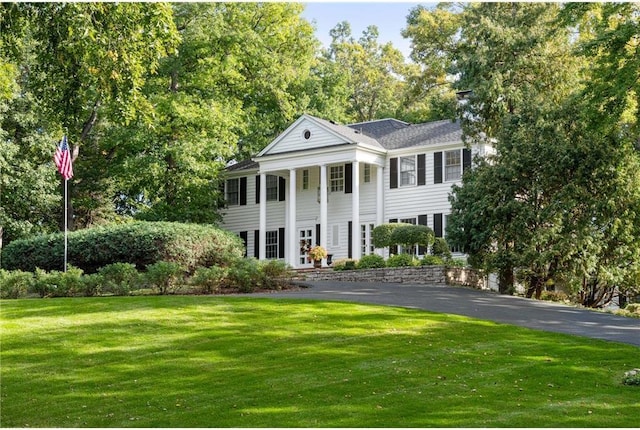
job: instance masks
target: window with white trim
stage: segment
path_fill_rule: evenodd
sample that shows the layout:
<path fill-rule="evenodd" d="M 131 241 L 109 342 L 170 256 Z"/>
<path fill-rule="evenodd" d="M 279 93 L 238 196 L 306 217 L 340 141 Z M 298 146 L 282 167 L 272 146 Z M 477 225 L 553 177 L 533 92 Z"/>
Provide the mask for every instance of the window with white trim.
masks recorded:
<path fill-rule="evenodd" d="M 371 165 L 367 163 L 364 164 L 363 175 L 363 182 L 366 183 L 370 183 L 371 181 Z"/>
<path fill-rule="evenodd" d="M 266 175 L 266 189 L 267 201 L 277 201 L 279 196 L 278 189 L 278 183 L 279 181 L 277 176 L 273 175 Z"/>
<path fill-rule="evenodd" d="M 273 231 L 266 231 L 266 253 L 265 255 L 267 259 L 278 259 L 278 229 Z"/>
<path fill-rule="evenodd" d="M 309 188 L 309 171 L 308 169 L 304 169 L 302 172 L 302 189 L 304 190 L 308 190 Z"/>
<path fill-rule="evenodd" d="M 344 191 L 344 168 L 343 164 L 338 166 L 330 166 L 330 192 L 340 192 Z"/>
<path fill-rule="evenodd" d="M 408 157 L 400 157 L 400 185 L 405 186 L 416 185 L 416 160 L 415 156 L 410 156 Z"/>
<path fill-rule="evenodd" d="M 462 159 L 460 150 L 453 150 L 451 151 L 447 151 L 444 153 L 445 157 L 445 164 L 444 168 L 445 172 L 445 181 L 452 181 L 459 180 L 462 175 Z"/>
<path fill-rule="evenodd" d="M 369 255 L 374 253 L 374 247 L 372 241 L 372 232 L 375 226 L 373 223 L 368 224 L 361 224 L 361 256 Z"/>
<path fill-rule="evenodd" d="M 234 206 L 239 205 L 240 195 L 240 188 L 239 183 L 240 181 L 238 177 L 234 179 L 226 179 L 226 189 L 225 187 L 226 194 L 225 199 L 228 206 Z"/>

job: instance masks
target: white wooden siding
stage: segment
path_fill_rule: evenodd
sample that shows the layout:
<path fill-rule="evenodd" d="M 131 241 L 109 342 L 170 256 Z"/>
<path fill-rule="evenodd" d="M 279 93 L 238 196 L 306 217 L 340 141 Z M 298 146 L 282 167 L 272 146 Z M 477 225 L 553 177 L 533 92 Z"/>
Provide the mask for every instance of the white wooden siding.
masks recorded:
<path fill-rule="evenodd" d="M 305 150 L 337 145 L 346 143 L 335 135 L 320 127 L 316 124 L 308 120 L 304 120 L 286 133 L 276 145 L 263 155 L 270 155 L 288 152 Z M 303 137 L 304 130 L 309 130 L 312 136 L 308 140 Z"/>

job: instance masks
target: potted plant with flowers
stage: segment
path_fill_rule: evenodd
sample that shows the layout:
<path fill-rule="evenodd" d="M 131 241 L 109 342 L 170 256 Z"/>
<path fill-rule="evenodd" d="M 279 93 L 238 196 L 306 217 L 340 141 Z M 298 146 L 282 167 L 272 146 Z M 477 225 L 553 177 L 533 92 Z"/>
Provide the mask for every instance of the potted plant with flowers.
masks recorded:
<path fill-rule="evenodd" d="M 309 256 L 314 262 L 314 267 L 319 268 L 317 267 L 321 267 L 321 263 L 322 259 L 327 258 L 327 250 L 323 247 L 319 245 L 312 247 L 309 251 Z"/>

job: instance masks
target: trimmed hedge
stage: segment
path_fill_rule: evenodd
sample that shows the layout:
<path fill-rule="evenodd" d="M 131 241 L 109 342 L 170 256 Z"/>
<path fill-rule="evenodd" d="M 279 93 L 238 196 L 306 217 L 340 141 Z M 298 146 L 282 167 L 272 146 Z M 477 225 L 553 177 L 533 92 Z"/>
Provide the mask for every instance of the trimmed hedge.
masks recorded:
<path fill-rule="evenodd" d="M 94 273 L 100 268 L 112 263 L 130 263 L 142 268 L 160 261 L 176 262 L 191 272 L 200 266 L 229 265 L 231 261 L 242 257 L 244 249 L 242 240 L 236 235 L 210 225 L 161 222 L 135 222 L 126 224 L 98 227 L 68 233 L 68 262 L 86 273 Z M 13 241 L 2 250 L 2 263 L 5 269 L 34 272 L 37 267 L 49 271 L 63 269 L 64 242 L 63 232 Z"/>

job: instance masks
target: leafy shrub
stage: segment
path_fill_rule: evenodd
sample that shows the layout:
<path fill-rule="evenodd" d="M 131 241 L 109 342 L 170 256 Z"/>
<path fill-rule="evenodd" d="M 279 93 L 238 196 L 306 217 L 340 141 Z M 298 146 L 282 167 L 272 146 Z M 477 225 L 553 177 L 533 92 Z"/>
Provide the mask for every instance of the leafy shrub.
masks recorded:
<path fill-rule="evenodd" d="M 352 270 L 355 269 L 356 265 L 356 261 L 348 258 L 344 258 L 335 261 L 332 263 L 332 267 L 334 271 Z"/>
<path fill-rule="evenodd" d="M 446 262 L 446 266 L 451 267 L 458 267 L 462 268 L 466 267 L 466 260 L 464 259 L 448 259 Z"/>
<path fill-rule="evenodd" d="M 406 254 L 399 254 L 390 257 L 387 261 L 387 267 L 408 267 L 416 265 L 417 261 L 412 255 Z"/>
<path fill-rule="evenodd" d="M 160 261 L 146 267 L 147 270 L 145 276 L 148 284 L 161 295 L 168 294 L 174 294 L 182 287 L 182 283 L 184 279 L 184 268 L 179 264 L 174 262 Z"/>
<path fill-rule="evenodd" d="M 398 223 L 385 223 L 375 227 L 372 231 L 372 237 L 371 237 L 374 247 L 379 248 L 383 248 L 388 247 L 394 245 L 391 239 L 391 235 L 395 229 L 404 224 Z"/>
<path fill-rule="evenodd" d="M 357 269 L 385 268 L 386 264 L 384 259 L 382 256 L 375 254 L 371 254 L 362 257 L 357 264 Z"/>
<path fill-rule="evenodd" d="M 87 273 L 94 273 L 100 268 L 115 262 L 131 263 L 141 268 L 159 261 L 175 262 L 184 266 L 187 270 L 192 271 L 198 266 L 208 267 L 216 265 L 224 266 L 243 255 L 244 247 L 242 240 L 235 234 L 208 225 L 162 222 L 135 222 L 69 232 L 69 261 L 75 266 L 81 268 Z M 13 241 L 2 250 L 2 260 L 7 269 L 33 271 L 38 267 L 47 270 L 62 270 L 64 246 L 64 233 L 58 233 Z"/>
<path fill-rule="evenodd" d="M 247 258 L 243 259 L 240 259 L 228 269 L 227 284 L 230 288 L 234 288 L 243 293 L 249 293 L 254 291 L 261 286 L 262 280 L 262 273 L 257 259 L 253 258 Z"/>
<path fill-rule="evenodd" d="M 413 246 L 415 245 L 428 246 L 433 239 L 434 234 L 432 230 L 426 226 L 422 225 L 401 224 L 391 232 L 391 239 L 392 245 L 401 245 L 407 247 Z"/>
<path fill-rule="evenodd" d="M 109 293 L 120 296 L 123 295 L 127 295 L 133 290 L 139 288 L 140 282 L 140 276 L 134 264 L 129 263 L 115 263 L 104 266 L 97 271 L 101 275 L 103 283 L 101 293 Z"/>
<path fill-rule="evenodd" d="M 431 248 L 431 254 L 434 256 L 440 257 L 441 259 L 446 260 L 451 259 L 452 255 L 448 244 L 444 238 L 440 237 L 435 238 L 434 242 Z"/>
<path fill-rule="evenodd" d="M 425 255 L 420 262 L 421 266 L 425 266 L 444 265 L 444 261 L 440 256 L 430 255 Z"/>
<path fill-rule="evenodd" d="M 219 293 L 228 274 L 228 270 L 229 269 L 217 266 L 209 268 L 201 267 L 196 270 L 190 281 L 193 286 L 195 286 L 198 292 L 206 294 Z"/>
<path fill-rule="evenodd" d="M 71 297 L 82 293 L 84 289 L 82 277 L 83 272 L 81 269 L 68 265 L 67 272 L 53 271 L 49 272 L 36 268 L 33 284 L 34 291 L 42 297 Z"/>
<path fill-rule="evenodd" d="M 18 271 L 12 271 L 0 270 L 0 298 L 5 299 L 15 299 L 25 297 L 30 290 L 33 282 L 33 274 L 28 272 Z"/>
<path fill-rule="evenodd" d="M 271 290 L 280 290 L 290 284 L 293 277 L 293 272 L 291 267 L 283 261 L 275 260 L 268 260 L 268 261 L 260 263 L 261 278 L 262 287 Z"/>
<path fill-rule="evenodd" d="M 569 300 L 569 296 L 565 293 L 560 291 L 543 291 L 541 294 L 541 298 L 542 300 L 558 302 L 566 302 Z"/>
<path fill-rule="evenodd" d="M 82 295 L 88 297 L 99 296 L 102 294 L 103 288 L 102 288 L 104 281 L 101 275 L 96 273 L 97 274 L 88 274 L 82 276 Z"/>

